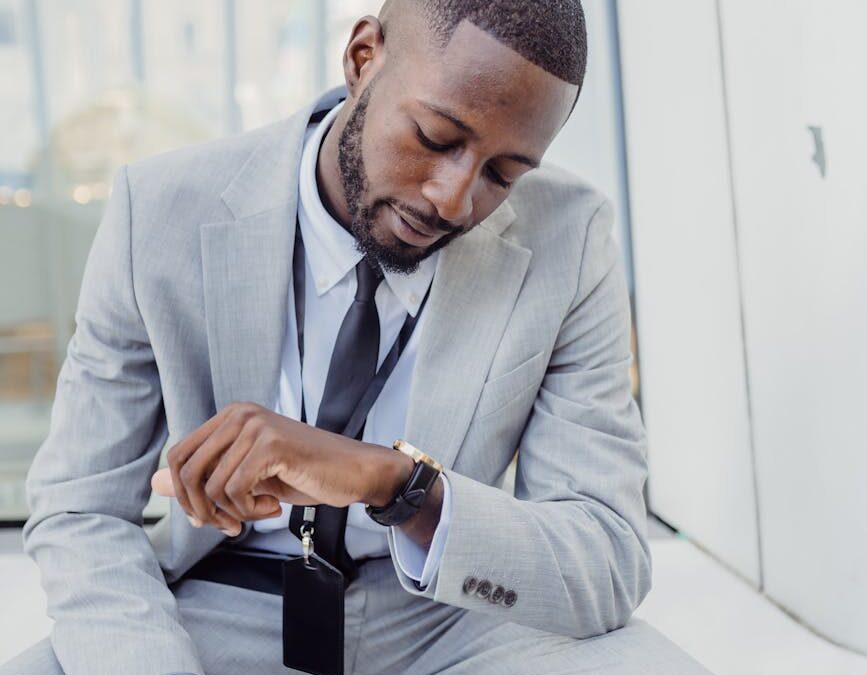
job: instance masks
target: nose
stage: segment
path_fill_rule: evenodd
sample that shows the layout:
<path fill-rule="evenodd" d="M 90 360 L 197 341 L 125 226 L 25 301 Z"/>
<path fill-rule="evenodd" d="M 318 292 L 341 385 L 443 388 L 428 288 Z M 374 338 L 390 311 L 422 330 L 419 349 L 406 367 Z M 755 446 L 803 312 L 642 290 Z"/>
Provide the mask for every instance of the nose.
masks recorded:
<path fill-rule="evenodd" d="M 422 195 L 435 206 L 440 218 L 454 223 L 461 224 L 469 220 L 473 211 L 473 192 L 476 179 L 474 167 L 460 164 L 454 163 L 423 184 L 422 189 Z"/>

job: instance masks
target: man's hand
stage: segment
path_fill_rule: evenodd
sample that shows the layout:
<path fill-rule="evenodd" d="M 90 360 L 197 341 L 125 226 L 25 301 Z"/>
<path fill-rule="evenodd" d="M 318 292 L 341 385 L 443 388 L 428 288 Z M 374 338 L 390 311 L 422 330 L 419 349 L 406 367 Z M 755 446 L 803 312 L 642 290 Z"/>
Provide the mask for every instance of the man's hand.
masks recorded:
<path fill-rule="evenodd" d="M 339 508 L 358 501 L 380 506 L 388 504 L 412 471 L 412 460 L 392 449 L 362 442 L 316 428 L 280 415 L 253 403 L 232 403 L 170 449 L 167 455 L 169 468 L 158 471 L 152 478 L 152 486 L 158 494 L 176 497 L 194 525 L 211 524 L 229 535 L 238 535 L 242 522 L 273 517 L 281 513 L 280 502 L 302 505 L 328 504 Z"/>

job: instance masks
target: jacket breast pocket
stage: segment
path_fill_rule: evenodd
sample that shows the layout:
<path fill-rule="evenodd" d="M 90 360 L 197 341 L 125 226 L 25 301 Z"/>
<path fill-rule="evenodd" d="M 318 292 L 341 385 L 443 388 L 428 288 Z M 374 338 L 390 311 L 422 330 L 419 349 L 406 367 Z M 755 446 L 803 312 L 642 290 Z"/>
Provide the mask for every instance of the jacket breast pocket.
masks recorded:
<path fill-rule="evenodd" d="M 518 397 L 528 389 L 537 386 L 541 379 L 547 365 L 546 353 L 544 349 L 505 374 L 500 375 L 485 383 L 474 416 L 477 420 L 492 414 L 496 412 Z"/>

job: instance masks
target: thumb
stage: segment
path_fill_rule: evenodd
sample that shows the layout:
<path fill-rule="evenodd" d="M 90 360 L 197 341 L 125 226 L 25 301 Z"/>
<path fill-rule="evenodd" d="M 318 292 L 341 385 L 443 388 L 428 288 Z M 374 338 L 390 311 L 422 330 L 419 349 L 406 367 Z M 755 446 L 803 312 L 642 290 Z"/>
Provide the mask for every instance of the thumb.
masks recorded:
<path fill-rule="evenodd" d="M 151 486 L 155 492 L 162 496 L 171 497 L 176 497 L 174 486 L 172 480 L 171 472 L 169 468 L 163 468 L 155 473 L 151 479 Z"/>

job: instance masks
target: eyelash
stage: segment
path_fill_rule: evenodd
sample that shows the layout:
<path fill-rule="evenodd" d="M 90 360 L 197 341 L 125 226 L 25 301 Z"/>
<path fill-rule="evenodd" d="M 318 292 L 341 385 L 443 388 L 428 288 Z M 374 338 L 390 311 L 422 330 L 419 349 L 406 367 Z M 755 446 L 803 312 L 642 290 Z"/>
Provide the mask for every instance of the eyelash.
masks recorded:
<path fill-rule="evenodd" d="M 452 145 L 443 145 L 435 143 L 422 132 L 421 128 L 417 126 L 417 136 L 421 144 L 425 147 L 434 152 L 444 152 L 451 149 Z M 506 189 L 511 188 L 511 183 L 502 178 L 496 171 L 488 167 L 489 178 L 497 184 Z"/>

